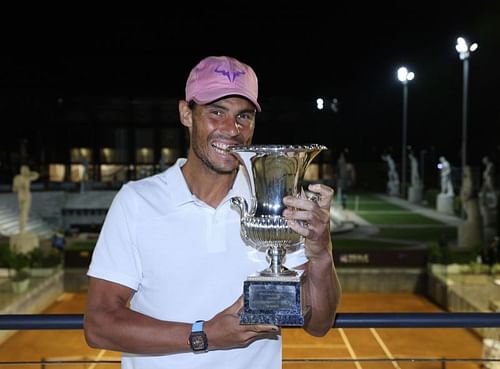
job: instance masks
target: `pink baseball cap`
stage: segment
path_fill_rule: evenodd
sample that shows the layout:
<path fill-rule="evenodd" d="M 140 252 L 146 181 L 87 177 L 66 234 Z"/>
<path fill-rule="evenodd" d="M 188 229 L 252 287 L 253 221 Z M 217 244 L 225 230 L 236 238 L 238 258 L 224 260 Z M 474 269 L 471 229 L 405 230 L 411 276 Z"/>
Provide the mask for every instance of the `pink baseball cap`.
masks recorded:
<path fill-rule="evenodd" d="M 185 89 L 186 97 L 186 101 L 194 101 L 199 104 L 207 104 L 226 96 L 233 95 L 237 95 L 245 97 L 253 103 L 258 111 L 262 109 L 257 101 L 258 93 L 258 83 L 256 74 L 250 66 L 239 61 L 234 58 L 225 56 L 209 56 L 199 62 L 191 71 L 188 78 Z"/>

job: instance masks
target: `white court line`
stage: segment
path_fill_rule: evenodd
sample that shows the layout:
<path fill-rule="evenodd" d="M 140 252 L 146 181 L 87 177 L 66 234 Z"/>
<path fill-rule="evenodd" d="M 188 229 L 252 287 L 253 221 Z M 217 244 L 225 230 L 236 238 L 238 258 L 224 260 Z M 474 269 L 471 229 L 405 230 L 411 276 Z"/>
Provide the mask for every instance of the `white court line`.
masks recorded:
<path fill-rule="evenodd" d="M 357 357 L 347 337 L 344 332 L 344 329 L 340 328 L 339 327 L 339 332 L 346 346 L 348 351 L 351 356 L 356 367 L 356 368 L 361 369 L 362 369 L 362 367 L 357 359 Z"/>
<path fill-rule="evenodd" d="M 106 352 L 106 350 L 100 350 L 100 351 L 96 357 L 95 360 L 96 362 L 100 360 L 104 355 Z M 94 369 L 97 363 L 94 363 L 92 364 L 87 368 L 90 369 Z"/>
<path fill-rule="evenodd" d="M 314 349 L 318 348 L 323 349 L 340 349 L 345 347 L 345 344 L 319 344 L 315 343 L 313 344 L 285 344 L 284 343 L 283 348 L 292 349 L 301 349 L 299 348 L 306 349 Z"/>
<path fill-rule="evenodd" d="M 396 360 L 395 362 L 392 354 L 384 343 L 380 336 L 379 336 L 377 332 L 374 328 L 370 328 L 370 331 L 375 338 L 377 342 L 380 346 L 386 355 L 389 359 L 394 360 L 392 361 L 391 361 L 393 366 L 397 369 L 401 369 Z"/>

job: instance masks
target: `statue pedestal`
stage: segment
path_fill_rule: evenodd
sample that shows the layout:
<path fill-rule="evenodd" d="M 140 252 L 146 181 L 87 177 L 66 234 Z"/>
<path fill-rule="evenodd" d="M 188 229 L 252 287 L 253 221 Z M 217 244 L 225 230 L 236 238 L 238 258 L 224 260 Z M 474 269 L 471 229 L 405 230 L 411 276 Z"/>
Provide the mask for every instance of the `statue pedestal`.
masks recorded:
<path fill-rule="evenodd" d="M 10 248 L 19 252 L 25 253 L 29 252 L 39 246 L 39 239 L 37 235 L 30 232 L 19 233 L 11 236 L 9 240 Z"/>
<path fill-rule="evenodd" d="M 441 193 L 437 196 L 436 210 L 441 213 L 449 214 L 450 215 L 454 215 L 453 197 L 454 196 Z"/>
<path fill-rule="evenodd" d="M 398 182 L 390 181 L 387 184 L 387 189 L 388 195 L 393 196 L 399 196 L 400 191 Z"/>
<path fill-rule="evenodd" d="M 480 211 L 483 228 L 483 233 L 485 245 L 489 245 L 494 239 L 497 234 L 497 219 L 498 213 L 496 208 L 492 208 L 481 205 L 480 207 Z"/>
<path fill-rule="evenodd" d="M 482 241 L 481 226 L 480 222 L 465 222 L 459 226 L 458 231 L 458 246 L 461 248 L 465 248 L 482 247 Z"/>
<path fill-rule="evenodd" d="M 421 203 L 423 196 L 423 187 L 421 186 L 410 186 L 408 190 L 408 201 L 412 203 L 417 203 L 415 204 Z"/>
<path fill-rule="evenodd" d="M 497 223 L 497 210 L 480 206 L 480 211 L 483 225 L 486 227 L 490 227 L 495 228 Z"/>

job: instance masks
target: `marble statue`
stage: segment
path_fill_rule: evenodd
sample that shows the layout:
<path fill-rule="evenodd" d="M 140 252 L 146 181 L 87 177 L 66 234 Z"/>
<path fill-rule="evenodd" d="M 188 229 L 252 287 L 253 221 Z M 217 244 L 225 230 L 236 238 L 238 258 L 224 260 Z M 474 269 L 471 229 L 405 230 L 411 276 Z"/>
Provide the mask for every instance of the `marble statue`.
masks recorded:
<path fill-rule="evenodd" d="M 462 181 L 460 193 L 461 202 L 464 209 L 467 221 L 476 222 L 479 218 L 479 213 L 478 202 L 475 190 L 473 184 L 471 169 L 469 166 L 465 166 Z"/>
<path fill-rule="evenodd" d="M 408 201 L 412 203 L 421 203 L 423 198 L 423 184 L 419 172 L 419 167 L 417 159 L 413 153 L 414 152 L 409 152 L 409 156 L 411 167 L 411 184 L 408 190 Z"/>
<path fill-rule="evenodd" d="M 20 169 L 20 173 L 14 177 L 12 187 L 13 191 L 17 193 L 20 214 L 19 221 L 19 233 L 22 233 L 26 231 L 26 227 L 31 206 L 31 197 L 32 199 L 30 188 L 31 182 L 32 182 L 39 178 L 39 174 L 37 172 L 31 171 L 28 166 L 24 165 Z"/>
<path fill-rule="evenodd" d="M 444 156 L 439 157 L 440 164 L 439 162 L 438 168 L 440 169 L 441 181 L 441 194 L 444 194 L 448 196 L 454 196 L 454 191 L 451 176 L 451 166 Z"/>
<path fill-rule="evenodd" d="M 18 252 L 27 253 L 39 246 L 39 240 L 37 235 L 27 230 L 27 226 L 32 197 L 30 189 L 31 183 L 40 177 L 37 172 L 31 171 L 27 165 L 23 165 L 20 169 L 20 173 L 14 177 L 12 185 L 13 191 L 17 193 L 17 195 L 19 206 L 19 232 L 11 236 L 9 240 L 10 248 Z"/>
<path fill-rule="evenodd" d="M 495 167 L 492 161 L 490 161 L 489 157 L 485 156 L 484 158 L 483 156 L 482 163 L 483 163 L 485 167 L 482 174 L 482 186 L 481 191 L 485 193 L 490 192 L 495 192 Z"/>
<path fill-rule="evenodd" d="M 487 244 L 491 243 L 498 232 L 497 230 L 498 208 L 498 195 L 497 190 L 495 187 L 495 168 L 494 163 L 486 155 L 482 160 L 484 167 L 482 174 L 482 180 L 481 189 L 479 194 L 480 204 L 480 209 L 484 228 L 483 230 L 485 237 L 485 241 Z"/>
<path fill-rule="evenodd" d="M 421 181 L 419 173 L 418 162 L 416 158 L 412 152 L 411 153 L 410 151 L 409 156 L 411 167 L 411 185 L 415 187 L 417 187 L 421 186 Z"/>
<path fill-rule="evenodd" d="M 482 231 L 481 218 L 480 214 L 478 196 L 473 184 L 472 172 L 470 166 L 466 166 L 463 170 L 462 185 L 460 191 L 460 196 L 462 204 L 466 217 L 465 222 L 461 224 L 458 230 L 458 241 L 460 247 L 471 248 L 482 244 Z"/>
<path fill-rule="evenodd" d="M 390 195 L 395 195 L 393 196 L 399 195 L 399 178 L 395 163 L 390 154 L 384 154 L 383 156 L 382 154 L 382 158 L 387 164 L 388 168 L 388 172 L 387 193 Z"/>

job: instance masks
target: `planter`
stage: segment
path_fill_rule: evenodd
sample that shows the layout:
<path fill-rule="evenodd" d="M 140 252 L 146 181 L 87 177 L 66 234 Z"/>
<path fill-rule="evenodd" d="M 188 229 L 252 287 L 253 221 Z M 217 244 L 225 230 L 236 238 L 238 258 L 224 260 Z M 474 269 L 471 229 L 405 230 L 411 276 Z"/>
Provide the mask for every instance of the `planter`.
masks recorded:
<path fill-rule="evenodd" d="M 15 294 L 20 294 L 25 292 L 28 290 L 30 282 L 30 278 L 19 281 L 16 281 L 12 280 L 11 283 L 12 292 Z"/>
<path fill-rule="evenodd" d="M 30 273 L 31 277 L 47 277 L 54 274 L 63 267 L 59 264 L 58 266 L 48 267 L 40 267 L 30 268 Z"/>

